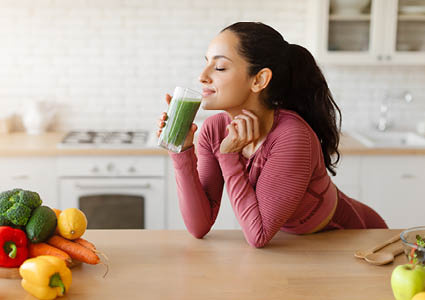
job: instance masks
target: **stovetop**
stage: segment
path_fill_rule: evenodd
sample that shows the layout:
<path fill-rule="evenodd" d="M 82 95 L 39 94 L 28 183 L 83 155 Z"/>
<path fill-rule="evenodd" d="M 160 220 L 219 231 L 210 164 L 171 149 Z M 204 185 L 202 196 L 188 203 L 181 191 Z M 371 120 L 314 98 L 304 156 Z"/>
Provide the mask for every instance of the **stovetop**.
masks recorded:
<path fill-rule="evenodd" d="M 57 146 L 60 148 L 131 148 L 143 148 L 147 147 L 149 135 L 149 131 L 70 131 Z"/>

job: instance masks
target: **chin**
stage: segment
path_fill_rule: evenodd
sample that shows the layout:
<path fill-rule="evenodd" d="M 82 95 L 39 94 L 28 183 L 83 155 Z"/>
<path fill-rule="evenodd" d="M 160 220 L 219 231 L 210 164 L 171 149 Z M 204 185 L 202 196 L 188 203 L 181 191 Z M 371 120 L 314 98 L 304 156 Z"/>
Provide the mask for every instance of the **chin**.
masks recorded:
<path fill-rule="evenodd" d="M 215 110 L 218 109 L 214 107 L 214 103 L 209 103 L 208 101 L 204 101 L 204 99 L 201 104 L 201 108 L 204 110 Z"/>

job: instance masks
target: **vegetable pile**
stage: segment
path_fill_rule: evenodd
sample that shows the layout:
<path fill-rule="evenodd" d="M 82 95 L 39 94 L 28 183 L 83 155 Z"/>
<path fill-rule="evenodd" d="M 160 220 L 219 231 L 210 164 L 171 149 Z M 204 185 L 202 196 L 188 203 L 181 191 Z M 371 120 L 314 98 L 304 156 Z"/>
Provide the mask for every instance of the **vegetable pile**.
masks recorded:
<path fill-rule="evenodd" d="M 409 256 L 409 262 L 414 264 L 418 264 L 425 265 L 425 252 L 423 251 L 424 250 L 418 249 L 418 247 L 425 248 L 425 238 L 421 237 L 420 235 L 416 235 L 416 242 L 414 243 L 415 247 L 416 248 L 412 248 L 410 253 Z"/>
<path fill-rule="evenodd" d="M 22 226 L 26 225 L 31 215 L 32 210 L 40 206 L 42 202 L 38 193 L 24 190 L 20 189 L 13 189 L 13 190 L 2 192 L 0 195 L 0 226 L 5 225 L 13 225 Z"/>
<path fill-rule="evenodd" d="M 106 268 L 105 277 L 108 271 L 108 264 L 101 261 L 98 254 L 102 254 L 104 258 L 108 260 L 104 254 L 96 249 L 94 244 L 82 238 L 87 226 L 87 220 L 85 214 L 77 208 L 68 208 L 62 211 L 57 209 L 41 205 L 42 201 L 38 193 L 21 189 L 14 189 L 0 193 L 0 267 L 13 268 L 18 268 L 22 279 L 21 284 L 25 290 L 39 299 L 53 299 L 64 294 L 69 288 L 72 276 L 69 268 L 82 262 L 90 265 L 104 264 Z"/>

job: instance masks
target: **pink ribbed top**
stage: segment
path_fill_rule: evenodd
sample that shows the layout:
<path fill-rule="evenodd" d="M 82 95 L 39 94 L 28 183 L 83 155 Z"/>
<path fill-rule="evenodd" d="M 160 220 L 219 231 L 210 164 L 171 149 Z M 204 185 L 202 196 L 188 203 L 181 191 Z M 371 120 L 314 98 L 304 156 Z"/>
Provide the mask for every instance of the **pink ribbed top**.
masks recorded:
<path fill-rule="evenodd" d="M 296 113 L 286 110 L 276 110 L 272 128 L 263 143 L 248 160 L 239 153 L 220 154 L 220 144 L 227 134 L 226 127 L 232 120 L 226 113 L 220 113 L 205 120 L 199 135 L 196 154 L 193 146 L 180 154 L 169 152 L 174 165 L 177 184 L 180 210 L 188 231 L 199 239 L 209 232 L 219 212 L 224 182 L 228 192 L 232 207 L 248 243 L 255 247 L 264 247 L 279 230 L 299 234 L 310 232 L 329 216 L 336 203 L 337 190 L 327 173 L 319 141 L 311 127 Z"/>

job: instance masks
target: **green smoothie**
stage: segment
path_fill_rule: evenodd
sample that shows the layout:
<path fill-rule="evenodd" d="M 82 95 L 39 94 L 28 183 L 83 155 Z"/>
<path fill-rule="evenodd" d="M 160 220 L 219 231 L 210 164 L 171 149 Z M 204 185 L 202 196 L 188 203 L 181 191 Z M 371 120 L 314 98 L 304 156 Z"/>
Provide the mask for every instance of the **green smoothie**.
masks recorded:
<path fill-rule="evenodd" d="M 180 152 L 193 121 L 201 103 L 201 99 L 191 98 L 180 98 L 172 101 L 170 105 L 169 109 L 167 113 L 168 118 L 161 134 L 159 145 L 164 147 L 172 151 L 176 152 Z"/>

